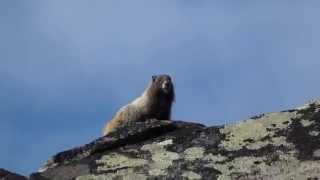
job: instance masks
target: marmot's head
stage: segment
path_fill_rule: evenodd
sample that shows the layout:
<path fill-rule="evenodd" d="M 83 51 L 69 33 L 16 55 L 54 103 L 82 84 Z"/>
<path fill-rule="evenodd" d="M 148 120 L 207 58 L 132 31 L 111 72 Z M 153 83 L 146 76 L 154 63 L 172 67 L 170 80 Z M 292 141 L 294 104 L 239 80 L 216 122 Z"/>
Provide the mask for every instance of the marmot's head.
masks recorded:
<path fill-rule="evenodd" d="M 169 75 L 153 75 L 152 78 L 152 83 L 155 84 L 156 84 L 156 86 L 160 88 L 164 93 L 169 93 L 173 90 L 173 86 L 171 78 Z"/>
<path fill-rule="evenodd" d="M 156 94 L 153 94 L 160 98 L 164 98 L 168 100 L 169 101 L 173 102 L 175 97 L 174 87 L 171 77 L 168 75 L 153 75 L 152 77 L 151 88 L 150 90 L 154 92 L 151 92 Z"/>

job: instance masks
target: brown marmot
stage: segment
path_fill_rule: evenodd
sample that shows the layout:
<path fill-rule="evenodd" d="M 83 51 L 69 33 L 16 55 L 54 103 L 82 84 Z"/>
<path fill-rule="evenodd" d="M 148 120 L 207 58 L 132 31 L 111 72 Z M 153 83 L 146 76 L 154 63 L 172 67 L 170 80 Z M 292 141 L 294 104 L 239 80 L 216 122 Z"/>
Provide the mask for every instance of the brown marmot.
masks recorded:
<path fill-rule="evenodd" d="M 115 130 L 120 126 L 127 122 L 136 121 L 142 121 L 147 119 L 170 120 L 172 103 L 174 102 L 175 96 L 174 87 L 170 75 L 153 75 L 151 81 L 148 86 L 145 90 L 142 95 L 130 103 L 122 107 L 116 114 L 111 121 L 107 123 L 103 130 L 103 135 L 106 135 Z"/>

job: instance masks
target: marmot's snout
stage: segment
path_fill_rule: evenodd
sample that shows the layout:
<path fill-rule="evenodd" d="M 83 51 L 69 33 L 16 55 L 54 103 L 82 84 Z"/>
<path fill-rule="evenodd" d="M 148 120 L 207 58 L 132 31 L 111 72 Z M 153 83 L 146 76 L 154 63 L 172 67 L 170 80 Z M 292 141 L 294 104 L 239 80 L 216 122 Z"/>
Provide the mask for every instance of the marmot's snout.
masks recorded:
<path fill-rule="evenodd" d="M 170 91 L 172 87 L 172 83 L 170 79 L 166 80 L 162 83 L 162 89 L 166 92 L 170 92 Z"/>

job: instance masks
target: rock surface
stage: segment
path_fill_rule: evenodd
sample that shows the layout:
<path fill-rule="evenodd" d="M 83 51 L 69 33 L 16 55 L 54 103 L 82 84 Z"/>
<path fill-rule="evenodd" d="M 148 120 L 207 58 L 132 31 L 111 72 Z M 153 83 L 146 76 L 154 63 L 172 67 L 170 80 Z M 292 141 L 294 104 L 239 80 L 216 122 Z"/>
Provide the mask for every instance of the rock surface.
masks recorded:
<path fill-rule="evenodd" d="M 27 178 L 23 176 L 10 172 L 4 169 L 1 169 L 0 167 L 0 180 L 27 180 Z"/>
<path fill-rule="evenodd" d="M 200 124 L 176 121 L 163 121 L 151 120 L 129 124 L 115 132 L 81 147 L 59 153 L 50 159 L 38 172 L 31 175 L 30 180 L 42 180 L 51 179 L 62 180 L 66 179 L 87 180 L 122 179 L 219 179 L 223 180 L 234 179 L 246 180 L 255 179 L 313 179 L 320 177 L 320 101 L 314 101 L 302 107 L 276 113 L 263 114 L 238 123 L 223 126 L 207 127 Z"/>

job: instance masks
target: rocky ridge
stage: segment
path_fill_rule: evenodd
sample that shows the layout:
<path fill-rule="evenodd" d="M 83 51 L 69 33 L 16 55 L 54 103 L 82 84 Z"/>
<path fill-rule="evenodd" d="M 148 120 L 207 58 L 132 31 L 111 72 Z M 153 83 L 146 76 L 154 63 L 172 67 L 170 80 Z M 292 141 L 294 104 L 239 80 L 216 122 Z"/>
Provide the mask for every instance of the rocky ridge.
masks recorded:
<path fill-rule="evenodd" d="M 150 120 L 128 124 L 117 131 L 83 146 L 59 153 L 54 156 L 37 172 L 32 174 L 29 179 L 36 180 L 44 180 L 51 179 L 62 180 L 66 179 L 85 180 L 120 179 L 215 179 L 223 180 L 228 179 L 306 179 L 318 179 L 320 175 L 320 101 L 313 101 L 301 107 L 290 110 L 274 113 L 262 114 L 241 122 L 220 126 L 207 127 L 201 124 L 178 121 L 166 121 Z"/>

